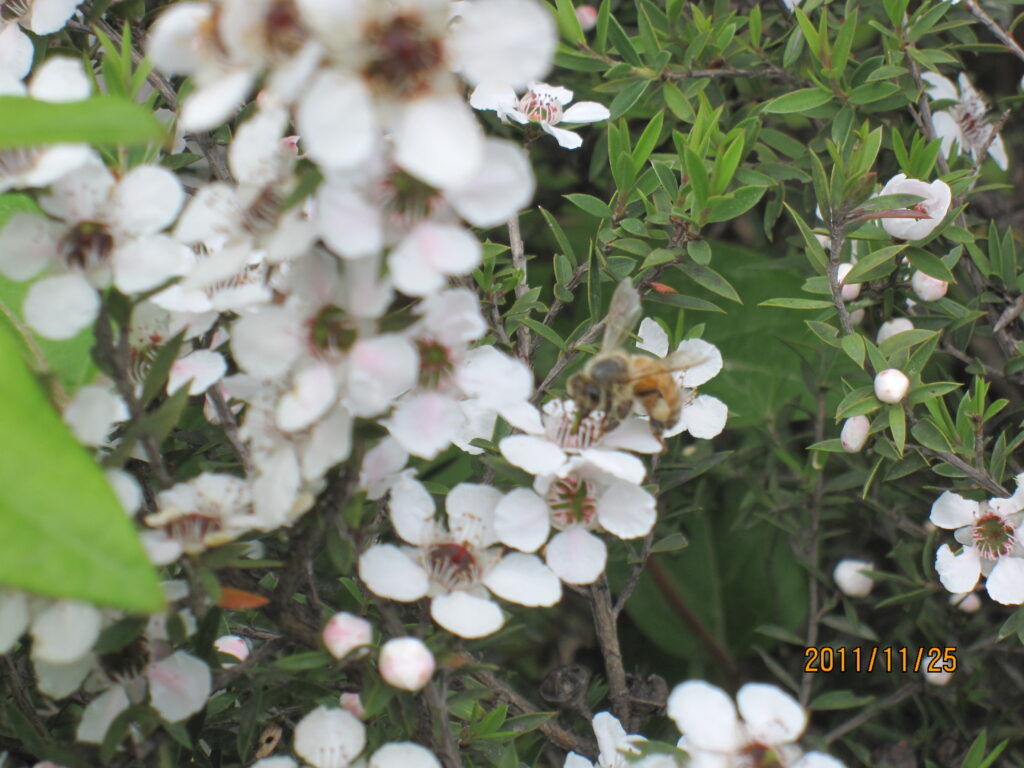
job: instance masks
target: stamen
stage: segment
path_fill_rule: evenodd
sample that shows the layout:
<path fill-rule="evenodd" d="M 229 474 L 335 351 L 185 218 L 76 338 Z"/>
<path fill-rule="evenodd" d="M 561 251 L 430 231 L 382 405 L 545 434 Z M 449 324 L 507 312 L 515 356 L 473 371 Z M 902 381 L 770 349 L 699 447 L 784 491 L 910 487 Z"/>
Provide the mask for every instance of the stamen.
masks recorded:
<path fill-rule="evenodd" d="M 977 519 L 972 530 L 972 537 L 975 547 L 981 556 L 987 559 L 994 560 L 1007 555 L 1013 550 L 1015 543 L 1015 528 L 1004 518 L 995 514 L 988 514 Z"/>
<path fill-rule="evenodd" d="M 430 548 L 426 556 L 426 564 L 433 580 L 450 590 L 472 586 L 478 582 L 481 575 L 477 557 L 465 543 L 448 542 L 436 544 Z"/>

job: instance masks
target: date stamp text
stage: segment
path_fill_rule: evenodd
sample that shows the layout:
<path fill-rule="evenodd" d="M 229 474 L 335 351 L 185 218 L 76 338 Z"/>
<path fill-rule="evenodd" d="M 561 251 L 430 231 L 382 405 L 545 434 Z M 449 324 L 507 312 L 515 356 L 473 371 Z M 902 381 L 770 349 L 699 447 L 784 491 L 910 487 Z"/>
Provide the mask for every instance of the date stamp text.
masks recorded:
<path fill-rule="evenodd" d="M 953 672 L 957 669 L 956 647 L 938 647 L 911 649 L 904 647 L 836 647 L 823 646 L 805 648 L 805 659 L 804 672 L 815 673 L 850 672 L 872 672 L 876 670 L 892 673 L 925 672 Z"/>

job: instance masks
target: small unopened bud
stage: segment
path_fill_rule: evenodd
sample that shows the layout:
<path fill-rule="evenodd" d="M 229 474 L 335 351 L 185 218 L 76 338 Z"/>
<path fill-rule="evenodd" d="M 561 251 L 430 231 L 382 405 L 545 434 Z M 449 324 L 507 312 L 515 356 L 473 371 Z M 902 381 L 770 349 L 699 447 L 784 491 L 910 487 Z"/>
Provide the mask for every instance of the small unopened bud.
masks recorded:
<path fill-rule="evenodd" d="M 969 592 L 967 593 L 961 593 L 950 595 L 949 603 L 953 605 L 962 611 L 968 613 L 976 613 L 982 606 L 982 601 L 976 592 Z"/>
<path fill-rule="evenodd" d="M 411 691 L 417 691 L 424 687 L 430 679 L 435 669 L 435 661 L 433 655 L 424 643 L 418 639 L 408 637 L 389 640 L 381 649 L 379 660 L 379 670 L 382 678 L 393 687 Z"/>
<path fill-rule="evenodd" d="M 363 719 L 365 715 L 365 709 L 361 700 L 360 694 L 356 693 L 342 693 L 339 698 L 339 705 L 345 710 L 359 719 Z"/>
<path fill-rule="evenodd" d="M 582 29 L 586 31 L 593 29 L 596 25 L 598 13 L 597 9 L 593 5 L 585 4 L 576 7 L 576 17 Z"/>
<path fill-rule="evenodd" d="M 887 339 L 906 331 L 913 330 L 914 326 L 911 320 L 907 318 L 896 318 L 885 322 L 879 328 L 876 338 L 876 342 L 879 346 Z"/>
<path fill-rule="evenodd" d="M 945 296 L 948 289 L 948 282 L 937 279 L 918 270 L 914 272 L 911 278 L 911 285 L 914 292 L 921 301 L 935 301 Z"/>
<path fill-rule="evenodd" d="M 865 415 L 857 415 L 846 420 L 841 431 L 840 439 L 844 451 L 852 453 L 860 452 L 866 444 L 870 428 L 870 421 Z"/>
<path fill-rule="evenodd" d="M 901 402 L 907 394 L 910 382 L 906 375 L 898 369 L 887 369 L 878 373 L 874 380 L 874 390 L 877 398 L 884 403 L 893 404 Z"/>
<path fill-rule="evenodd" d="M 863 321 L 865 317 L 865 311 L 863 308 L 859 308 L 850 313 L 851 324 L 855 326 L 859 326 Z"/>
<path fill-rule="evenodd" d="M 322 632 L 323 641 L 328 651 L 337 659 L 343 658 L 357 648 L 368 645 L 372 642 L 372 625 L 366 620 L 346 612 L 338 612 L 328 621 Z"/>
<path fill-rule="evenodd" d="M 245 661 L 248 657 L 250 653 L 250 647 L 248 641 L 241 637 L 234 635 L 227 635 L 219 637 L 215 640 L 214 645 L 217 651 L 224 654 L 232 656 L 241 661 Z"/>
<path fill-rule="evenodd" d="M 846 595 L 852 597 L 865 597 L 870 593 L 875 583 L 873 579 L 862 572 L 866 570 L 872 570 L 873 562 L 854 559 L 843 559 L 836 566 L 833 573 L 833 578 L 838 588 Z"/>
<path fill-rule="evenodd" d="M 844 301 L 850 301 L 854 300 L 860 295 L 861 287 L 861 283 L 842 284 L 845 278 L 853 268 L 853 263 L 846 262 L 839 265 L 838 270 L 838 279 L 841 285 L 841 294 Z"/>
<path fill-rule="evenodd" d="M 923 672 L 926 683 L 938 686 L 943 686 L 948 684 L 951 680 L 954 673 L 951 671 L 944 670 L 938 671 L 931 671 L 926 667 Z"/>

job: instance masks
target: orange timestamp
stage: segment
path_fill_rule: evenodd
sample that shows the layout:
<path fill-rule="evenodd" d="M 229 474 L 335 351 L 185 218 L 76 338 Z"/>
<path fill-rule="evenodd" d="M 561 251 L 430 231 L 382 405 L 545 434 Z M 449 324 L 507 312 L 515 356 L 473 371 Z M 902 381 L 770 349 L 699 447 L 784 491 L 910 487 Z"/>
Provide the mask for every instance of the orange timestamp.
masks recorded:
<path fill-rule="evenodd" d="M 805 648 L 805 661 L 804 672 L 813 673 L 852 672 L 872 672 L 876 670 L 887 672 L 953 672 L 957 669 L 956 647 L 941 647 L 919 648 L 915 651 L 904 647 L 850 647 L 852 648 L 822 646 Z"/>

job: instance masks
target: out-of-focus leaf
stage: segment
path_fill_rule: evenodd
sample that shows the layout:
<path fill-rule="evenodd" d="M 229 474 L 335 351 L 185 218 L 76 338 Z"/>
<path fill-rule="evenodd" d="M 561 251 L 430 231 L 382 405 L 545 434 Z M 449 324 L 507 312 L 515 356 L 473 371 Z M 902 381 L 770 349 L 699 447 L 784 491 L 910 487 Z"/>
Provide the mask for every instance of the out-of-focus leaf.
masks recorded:
<path fill-rule="evenodd" d="M 133 145 L 162 142 L 167 131 L 147 108 L 124 98 L 100 96 L 77 102 L 56 103 L 15 96 L 0 96 L 0 148 L 35 146 L 58 143 L 85 143 L 105 145 Z"/>

